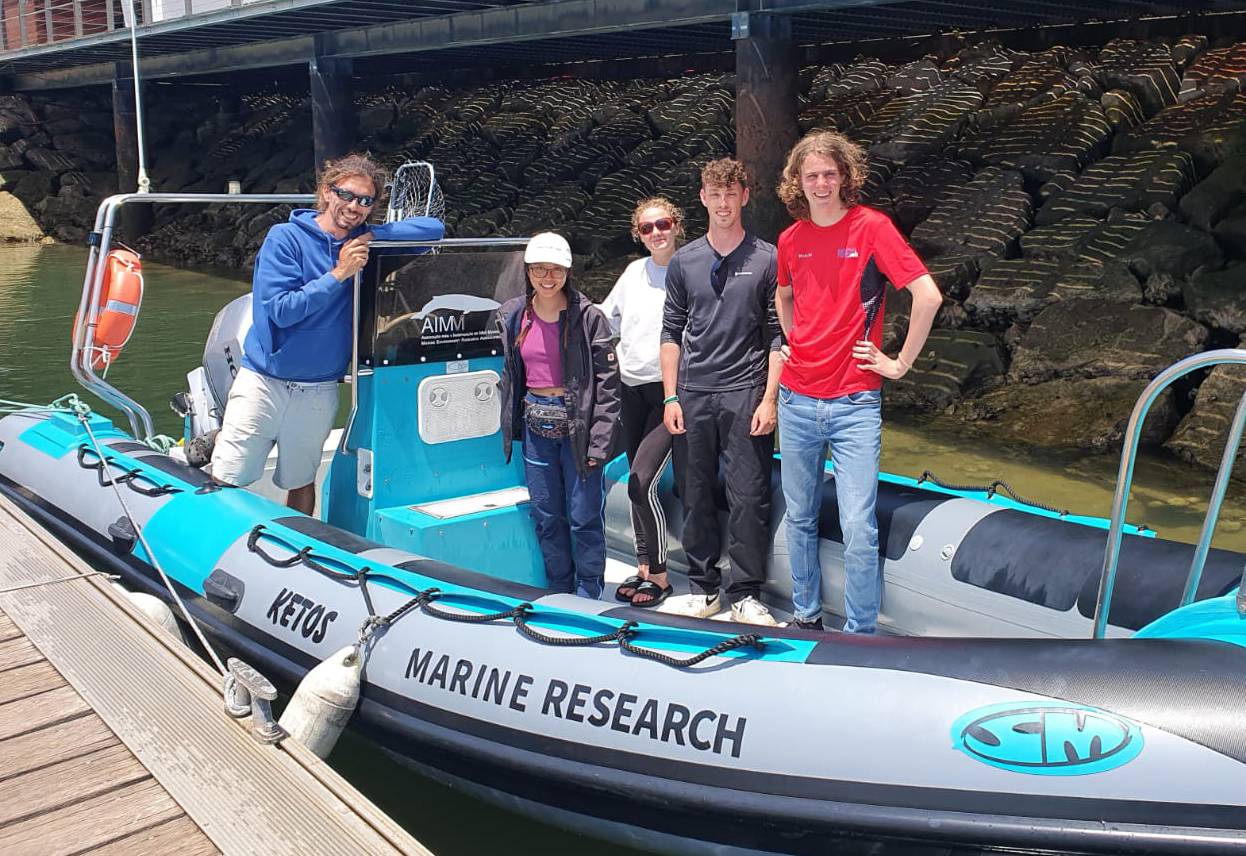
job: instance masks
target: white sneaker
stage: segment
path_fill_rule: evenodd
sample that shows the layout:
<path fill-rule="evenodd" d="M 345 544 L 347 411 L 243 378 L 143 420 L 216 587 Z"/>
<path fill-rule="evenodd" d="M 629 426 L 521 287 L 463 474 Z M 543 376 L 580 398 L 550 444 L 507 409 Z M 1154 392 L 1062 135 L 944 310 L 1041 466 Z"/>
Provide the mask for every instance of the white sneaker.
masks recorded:
<path fill-rule="evenodd" d="M 771 614 L 767 607 L 754 596 L 746 596 L 731 606 L 732 619 L 736 622 L 767 626 L 779 626 Z"/>
<path fill-rule="evenodd" d="M 712 595 L 692 594 L 669 597 L 658 608 L 659 612 L 692 617 L 711 617 L 720 611 L 719 594 Z"/>

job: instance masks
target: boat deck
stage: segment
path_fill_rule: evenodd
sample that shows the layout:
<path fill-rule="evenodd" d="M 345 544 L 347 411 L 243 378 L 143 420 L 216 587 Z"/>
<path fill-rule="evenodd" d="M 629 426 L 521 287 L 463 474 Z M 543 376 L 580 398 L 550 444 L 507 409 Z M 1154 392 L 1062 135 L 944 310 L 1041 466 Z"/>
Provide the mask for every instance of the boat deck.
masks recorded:
<path fill-rule="evenodd" d="M 323 762 L 291 740 L 267 747 L 251 739 L 245 722 L 224 715 L 216 673 L 190 651 L 140 615 L 126 597 L 7 500 L 0 498 L 0 685 L 0 852 L 9 856 L 69 854 L 251 854 L 428 854 L 426 850 Z"/>

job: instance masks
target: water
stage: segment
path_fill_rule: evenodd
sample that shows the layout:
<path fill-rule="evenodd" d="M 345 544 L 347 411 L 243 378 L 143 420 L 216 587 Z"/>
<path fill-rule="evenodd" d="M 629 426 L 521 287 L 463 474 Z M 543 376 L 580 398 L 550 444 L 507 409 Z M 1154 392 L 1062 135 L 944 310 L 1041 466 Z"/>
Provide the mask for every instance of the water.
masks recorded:
<path fill-rule="evenodd" d="M 979 437 L 956 423 L 891 414 L 887 417 L 882 464 L 887 471 L 916 476 L 928 469 L 945 481 L 983 484 L 1000 477 L 1026 497 L 1079 513 L 1105 515 L 1110 511 L 1118 456 L 1028 449 Z M 351 781 L 437 853 L 452 855 L 515 849 L 555 854 L 592 853 L 619 856 L 636 852 L 572 835 L 479 803 L 438 784 L 420 779 L 359 739 L 348 738 L 336 749 L 331 762 Z M 68 369 L 70 327 L 81 292 L 85 253 L 79 249 L 58 246 L 0 248 L 0 397 L 42 404 L 68 392 L 80 392 Z M 137 334 L 111 371 L 108 380 L 150 408 L 158 431 L 180 437 L 182 421 L 166 406 L 170 395 L 185 388 L 185 373 L 199 363 L 207 331 L 217 310 L 250 286 L 233 271 L 188 271 L 145 263 L 147 291 Z M 1135 477 L 1130 519 L 1155 528 L 1165 537 L 1192 543 L 1198 536 L 1213 474 L 1166 457 L 1142 455 Z M 1215 545 L 1246 552 L 1246 491 L 1235 484 L 1224 505 Z M 102 413 L 116 415 L 99 402 L 91 401 Z"/>

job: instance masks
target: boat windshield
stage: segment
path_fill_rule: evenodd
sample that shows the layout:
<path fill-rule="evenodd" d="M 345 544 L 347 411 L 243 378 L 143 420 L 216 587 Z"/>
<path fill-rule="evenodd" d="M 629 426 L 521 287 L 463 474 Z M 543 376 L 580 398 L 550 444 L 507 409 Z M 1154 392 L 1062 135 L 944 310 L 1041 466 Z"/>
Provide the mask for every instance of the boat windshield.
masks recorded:
<path fill-rule="evenodd" d="M 360 297 L 359 355 L 361 364 L 374 367 L 454 361 L 501 355 L 501 343 L 495 321 L 496 310 L 507 300 L 522 293 L 524 280 L 522 250 L 490 251 L 444 251 L 433 254 L 380 256 L 365 272 Z"/>

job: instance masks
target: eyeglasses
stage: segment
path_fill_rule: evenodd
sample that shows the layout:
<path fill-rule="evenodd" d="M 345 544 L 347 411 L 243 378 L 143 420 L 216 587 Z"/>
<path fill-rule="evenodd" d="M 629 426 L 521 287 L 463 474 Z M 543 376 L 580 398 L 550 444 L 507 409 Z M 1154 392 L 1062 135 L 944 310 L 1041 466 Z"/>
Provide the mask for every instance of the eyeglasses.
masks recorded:
<path fill-rule="evenodd" d="M 343 202 L 349 204 L 356 201 L 362 208 L 371 208 L 374 204 L 376 200 L 376 196 L 358 194 L 346 189 L 331 184 L 329 189 Z"/>
<path fill-rule="evenodd" d="M 537 278 L 551 277 L 555 279 L 565 279 L 568 273 L 567 269 L 560 266 L 552 265 L 530 265 L 528 269 L 531 274 Z"/>
<path fill-rule="evenodd" d="M 641 236 L 647 236 L 656 230 L 662 232 L 670 231 L 674 227 L 674 222 L 672 218 L 661 218 L 652 222 L 646 222 L 638 224 L 637 230 Z"/>

